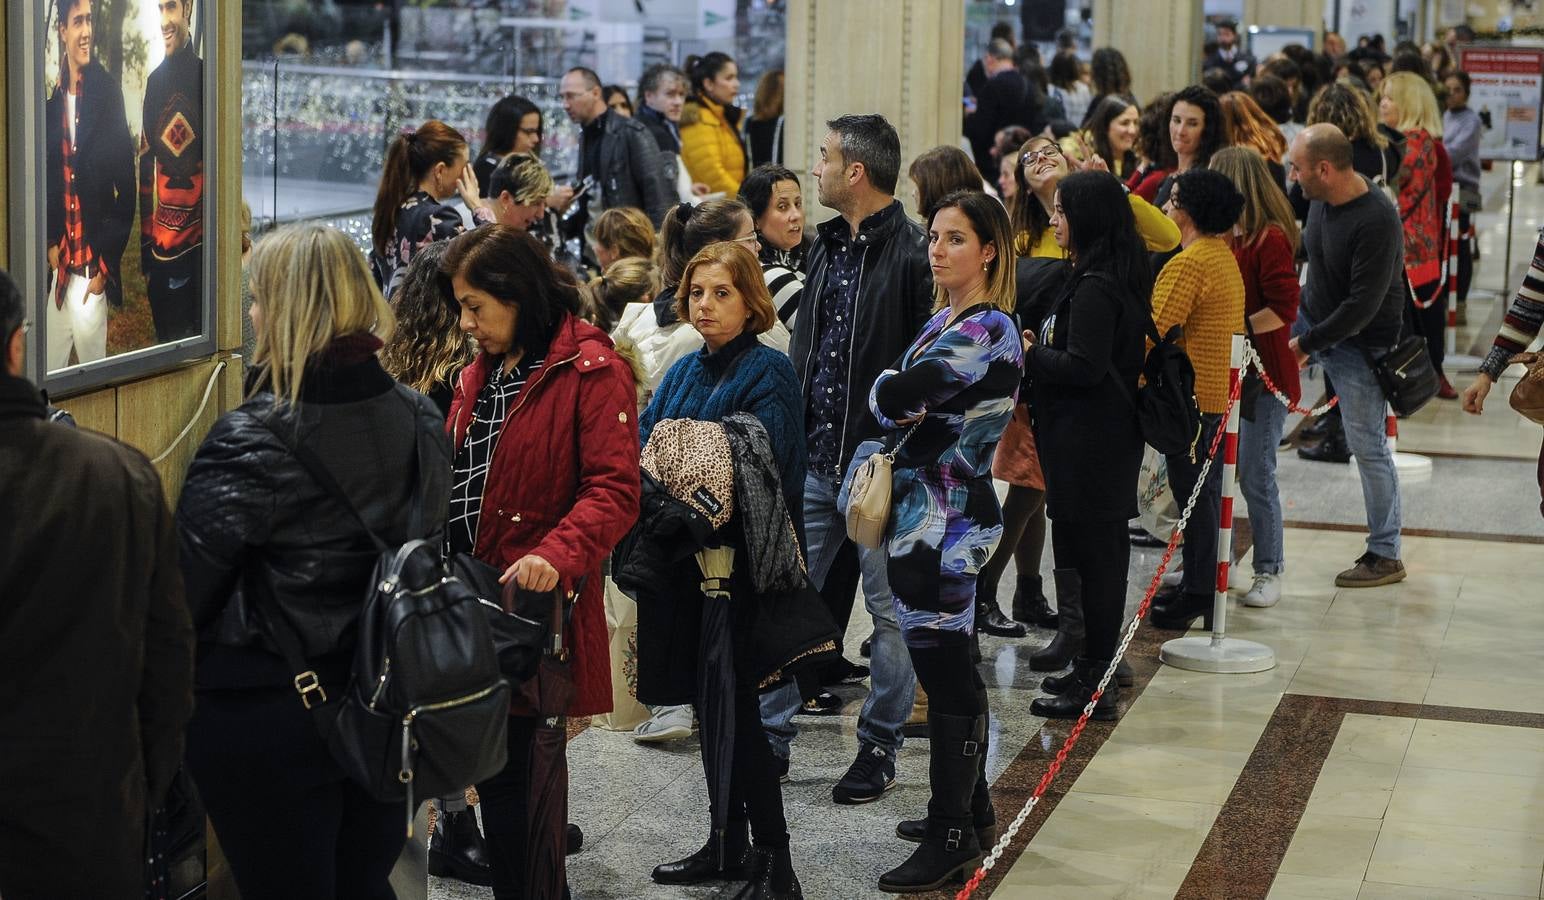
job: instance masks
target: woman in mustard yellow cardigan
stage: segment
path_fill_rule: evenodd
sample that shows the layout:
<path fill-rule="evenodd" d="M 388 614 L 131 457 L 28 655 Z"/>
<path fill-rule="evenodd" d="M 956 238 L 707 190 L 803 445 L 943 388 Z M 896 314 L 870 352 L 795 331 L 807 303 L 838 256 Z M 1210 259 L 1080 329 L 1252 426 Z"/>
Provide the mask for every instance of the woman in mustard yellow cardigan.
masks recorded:
<path fill-rule="evenodd" d="M 684 107 L 680 122 L 681 157 L 693 182 L 707 184 L 712 191 L 735 196 L 746 173 L 746 154 L 739 129 L 743 111 L 733 104 L 740 87 L 736 62 L 725 53 L 713 52 L 701 57 L 689 57 L 686 65 L 692 92 Z"/>

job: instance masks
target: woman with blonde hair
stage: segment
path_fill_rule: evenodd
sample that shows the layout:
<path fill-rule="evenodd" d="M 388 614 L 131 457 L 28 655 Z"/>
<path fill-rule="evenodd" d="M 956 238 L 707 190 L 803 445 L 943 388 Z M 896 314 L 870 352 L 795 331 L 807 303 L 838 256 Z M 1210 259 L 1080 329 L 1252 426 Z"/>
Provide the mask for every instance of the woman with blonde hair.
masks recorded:
<path fill-rule="evenodd" d="M 1242 276 L 1245 296 L 1244 321 L 1251 342 L 1272 382 L 1295 404 L 1300 400 L 1299 368 L 1288 344 L 1299 303 L 1299 284 L 1294 259 L 1300 233 L 1291 209 L 1260 154 L 1247 147 L 1229 147 L 1214 155 L 1209 167 L 1227 177 L 1244 197 L 1243 210 L 1231 236 L 1232 251 Z M 1238 454 L 1238 479 L 1247 502 L 1253 536 L 1253 584 L 1242 600 L 1246 606 L 1269 607 L 1279 601 L 1284 567 L 1281 502 L 1276 477 L 1277 452 L 1288 409 L 1272 394 L 1263 392 L 1242 410 Z"/>
<path fill-rule="evenodd" d="M 652 259 L 656 252 L 656 234 L 651 222 L 642 210 L 634 207 L 613 207 L 602 212 L 596 219 L 593 230 L 592 247 L 603 272 L 616 261 L 628 258 Z"/>
<path fill-rule="evenodd" d="M 450 453 L 442 416 L 429 399 L 391 379 L 375 356 L 393 327 L 393 315 L 376 288 L 364 256 L 348 237 L 328 227 L 301 224 L 284 227 L 255 244 L 250 267 L 257 349 L 247 400 L 216 423 L 192 460 L 176 515 L 188 604 L 201 636 L 196 673 L 196 711 L 188 729 L 187 760 L 242 896 L 253 899 L 299 897 L 392 897 L 389 876 L 404 844 L 400 804 L 379 802 L 341 772 L 294 685 L 296 675 L 269 631 L 274 622 L 287 622 L 326 695 L 341 695 L 348 682 L 361 610 L 375 555 L 366 527 L 393 540 L 441 541 L 450 493 Z M 297 447 L 315 455 L 354 504 L 358 517 L 330 495 L 297 459 Z"/>
<path fill-rule="evenodd" d="M 1016 304 L 1016 269 L 1011 226 L 1000 202 L 978 191 L 958 191 L 943 198 L 930 213 L 928 257 L 934 280 L 936 312 L 894 366 L 879 375 L 869 394 L 869 408 L 887 434 L 885 445 L 895 453 L 891 521 L 886 535 L 889 573 L 897 619 L 916 674 L 929 699 L 930 798 L 925 819 L 900 822 L 897 835 L 921 845 L 905 862 L 880 876 L 879 889 L 899 894 L 933 890 L 975 868 L 995 823 L 985 772 L 988 710 L 986 689 L 971 657 L 979 568 L 1003 534 L 1003 519 L 991 477 L 992 456 L 1013 411 L 1023 372 L 1023 342 L 1013 315 Z M 859 461 L 881 448 L 878 442 L 866 442 L 854 455 Z"/>
<path fill-rule="evenodd" d="M 1444 122 L 1430 82 L 1413 72 L 1394 72 L 1385 79 L 1380 90 L 1379 113 L 1384 124 L 1404 134 L 1404 157 L 1399 178 L 1397 204 L 1404 229 L 1404 269 L 1413 295 L 1415 323 L 1426 340 L 1432 363 L 1439 376 L 1439 398 L 1456 399 L 1458 395 L 1443 371 L 1447 298 L 1441 278 L 1445 253 L 1445 218 L 1452 181 L 1451 164 L 1441 144 Z"/>
<path fill-rule="evenodd" d="M 600 275 L 593 279 L 581 289 L 582 317 L 609 333 L 615 332 L 629 311 L 653 314 L 650 305 L 659 290 L 659 272 L 648 258 L 626 257 L 615 261 Z"/>

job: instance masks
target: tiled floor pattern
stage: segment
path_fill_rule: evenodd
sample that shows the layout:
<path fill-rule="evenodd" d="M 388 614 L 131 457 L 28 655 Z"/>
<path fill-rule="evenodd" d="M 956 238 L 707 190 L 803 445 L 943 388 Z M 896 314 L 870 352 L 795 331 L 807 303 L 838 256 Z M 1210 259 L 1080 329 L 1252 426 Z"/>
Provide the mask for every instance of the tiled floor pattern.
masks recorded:
<path fill-rule="evenodd" d="M 1294 522 L 1348 527 L 1360 523 L 1361 498 L 1349 469 L 1301 462 L 1284 450 L 1280 484 L 1286 508 L 1287 594 L 1272 610 L 1232 610 L 1229 632 L 1273 646 L 1279 666 L 1257 675 L 1212 676 L 1159 667 L 1118 725 L 1090 727 L 1062 778 L 1053 783 L 1032 841 L 1018 843 L 989 883 L 991 897 L 1068 898 L 1210 896 L 1233 898 L 1225 869 L 1204 873 L 1205 890 L 1195 889 L 1198 857 L 1246 770 L 1284 694 L 1438 706 L 1544 713 L 1544 552 L 1536 545 L 1407 536 L 1404 557 L 1411 578 L 1401 585 L 1362 591 L 1337 591 L 1332 577 L 1362 552 L 1362 537 L 1354 532 L 1289 526 Z M 1347 714 L 1271 881 L 1270 896 L 1388 898 L 1539 897 L 1544 881 L 1544 733 L 1515 726 Z M 647 881 L 648 867 L 700 846 L 707 804 L 694 740 L 665 749 L 634 746 L 626 735 L 588 729 L 570 744 L 572 817 L 588 832 L 585 852 L 570 859 L 570 880 L 579 898 L 733 896 L 717 888 L 660 888 Z M 860 688 L 847 688 L 844 716 L 804 720 L 785 797 L 799 870 L 809 897 L 875 897 L 874 879 L 909 850 L 892 836 L 895 819 L 916 814 L 925 802 L 926 743 L 913 741 L 902 753 L 900 787 L 868 807 L 835 808 L 828 791 L 851 758 Z M 1435 403 L 1401 425 L 1401 450 L 1441 454 L 1433 483 L 1407 491 L 1412 526 L 1432 532 L 1472 530 L 1498 537 L 1540 535 L 1531 467 L 1541 433 L 1506 407 L 1504 384 L 1492 392 L 1484 418 L 1463 416 L 1455 403 Z M 988 767 L 1000 816 L 1009 815 L 1028 797 L 1068 730 L 1027 715 L 1040 676 L 1028 671 L 1027 655 L 1048 636 L 1034 633 L 1025 642 L 986 641 L 984 673 L 992 693 L 993 745 Z M 1526 264 L 1543 203 L 1521 188 L 1513 267 Z M 1489 213 L 1479 221 L 1486 259 L 1478 287 L 1491 288 L 1485 264 L 1498 268 L 1504 230 Z M 1495 301 L 1477 296 L 1459 346 L 1471 344 L 1496 316 Z M 430 878 L 430 898 L 485 898 L 488 890 Z M 1139 676 L 1152 671 L 1159 638 L 1145 629 L 1136 647 Z M 1156 553 L 1133 557 L 1133 593 L 1152 571 Z M 848 640 L 854 647 L 865 631 L 861 606 Z M 1455 457 L 1515 458 L 1516 463 Z M 1461 389 L 1468 376 L 1449 371 Z"/>

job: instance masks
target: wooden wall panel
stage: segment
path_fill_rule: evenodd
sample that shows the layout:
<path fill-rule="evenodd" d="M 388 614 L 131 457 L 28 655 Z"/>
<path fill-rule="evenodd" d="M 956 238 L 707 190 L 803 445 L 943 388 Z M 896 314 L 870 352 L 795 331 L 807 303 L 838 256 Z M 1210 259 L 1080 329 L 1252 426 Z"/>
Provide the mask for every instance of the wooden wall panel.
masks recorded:
<path fill-rule="evenodd" d="M 157 467 L 170 503 L 175 505 L 188 466 L 203 437 L 224 409 L 238 401 L 228 397 L 227 378 L 213 377 L 222 360 L 228 363 L 220 375 L 229 370 L 228 360 L 211 358 L 168 373 L 123 385 L 117 389 L 118 438 L 154 459 L 169 448 L 185 426 L 192 420 L 194 426 Z M 194 419 L 212 377 L 214 382 L 207 405 Z"/>
<path fill-rule="evenodd" d="M 818 149 L 828 120 L 847 113 L 881 113 L 896 127 L 902 143 L 902 184 L 907 164 L 921 152 L 938 144 L 959 144 L 961 137 L 961 93 L 963 81 L 964 7 L 956 0 L 847 0 L 841 2 L 794 0 L 789 4 L 785 94 L 785 163 L 803 178 L 808 216 L 816 224 L 835 214 L 818 204 L 809 171 L 819 159 Z"/>
<path fill-rule="evenodd" d="M 1248 25 L 1300 28 L 1313 29 L 1317 34 L 1315 50 L 1322 50 L 1322 43 L 1324 6 L 1322 0 L 1245 0 L 1243 24 Z"/>
<path fill-rule="evenodd" d="M 71 413 L 79 427 L 99 432 L 106 435 L 116 437 L 118 432 L 117 390 L 112 387 L 58 401 L 57 405 Z"/>
<path fill-rule="evenodd" d="M 1161 93 L 1176 90 L 1197 80 L 1203 40 L 1202 0 L 1144 0 L 1138 5 L 1125 0 L 1093 0 L 1093 47 L 1113 46 L 1120 49 L 1127 60 L 1133 79 L 1133 93 L 1144 104 Z"/>

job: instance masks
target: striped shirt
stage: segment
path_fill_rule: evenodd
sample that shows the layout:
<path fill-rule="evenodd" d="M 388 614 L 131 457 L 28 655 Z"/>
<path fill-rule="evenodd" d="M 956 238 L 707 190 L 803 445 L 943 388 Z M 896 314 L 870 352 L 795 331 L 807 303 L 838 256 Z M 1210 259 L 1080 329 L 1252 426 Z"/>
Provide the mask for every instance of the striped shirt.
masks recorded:
<path fill-rule="evenodd" d="M 794 326 L 793 320 L 801 301 L 804 284 L 804 274 L 782 265 L 774 264 L 764 264 L 763 269 L 765 281 L 778 317 L 791 331 Z"/>
<path fill-rule="evenodd" d="M 473 553 L 489 466 L 504 422 L 529 378 L 542 364 L 542 360 L 523 361 L 506 373 L 501 363 L 496 367 L 478 396 L 464 442 L 457 453 L 453 467 L 452 491 L 446 537 L 449 554 Z"/>
<path fill-rule="evenodd" d="M 1481 371 L 1490 376 L 1493 381 L 1498 380 L 1507 367 L 1510 356 L 1526 351 L 1544 327 L 1544 229 L 1541 229 L 1532 263 L 1511 305 L 1507 310 L 1491 350 L 1481 366 Z"/>

